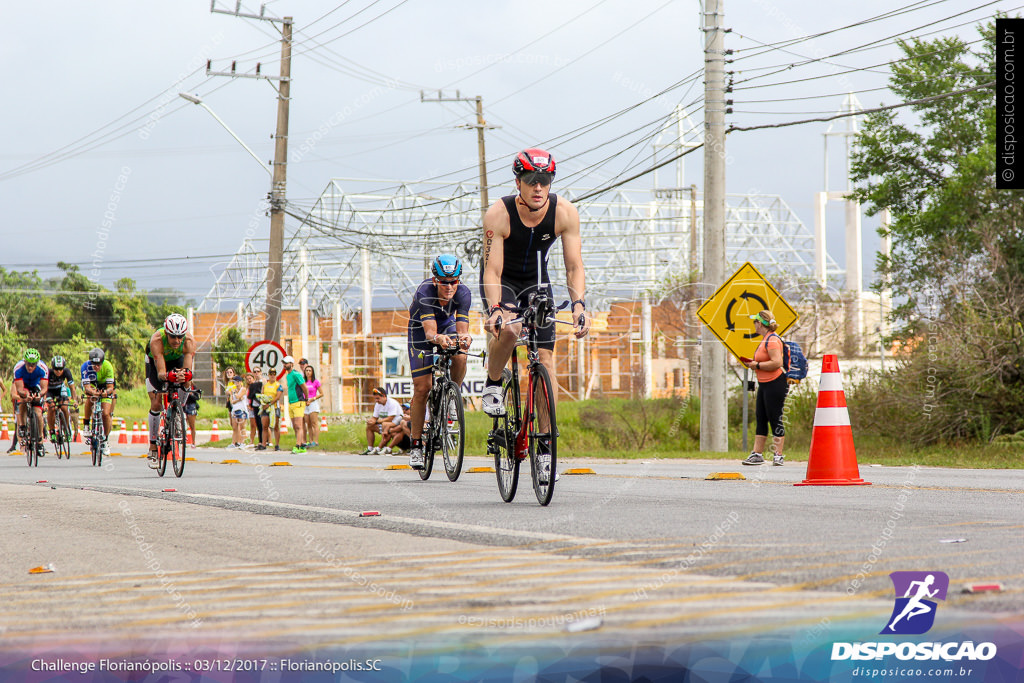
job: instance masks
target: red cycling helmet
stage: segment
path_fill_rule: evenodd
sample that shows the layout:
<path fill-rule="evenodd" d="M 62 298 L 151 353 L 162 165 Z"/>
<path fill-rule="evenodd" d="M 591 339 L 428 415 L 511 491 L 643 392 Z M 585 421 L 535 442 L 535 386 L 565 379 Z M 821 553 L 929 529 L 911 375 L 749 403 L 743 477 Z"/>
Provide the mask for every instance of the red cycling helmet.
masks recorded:
<path fill-rule="evenodd" d="M 525 173 L 534 172 L 548 173 L 554 178 L 556 168 L 555 159 L 545 150 L 537 148 L 530 148 L 522 151 L 516 155 L 513 164 L 513 173 L 517 177 Z"/>

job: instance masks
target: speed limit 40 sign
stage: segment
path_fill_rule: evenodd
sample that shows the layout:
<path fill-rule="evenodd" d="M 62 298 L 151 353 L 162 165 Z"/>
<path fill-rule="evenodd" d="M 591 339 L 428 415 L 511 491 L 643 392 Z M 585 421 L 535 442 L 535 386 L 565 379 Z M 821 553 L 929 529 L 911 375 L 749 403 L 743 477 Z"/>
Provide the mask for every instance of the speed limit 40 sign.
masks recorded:
<path fill-rule="evenodd" d="M 258 369 L 263 370 L 272 370 L 279 381 L 284 374 L 283 359 L 287 355 L 283 347 L 277 342 L 270 340 L 263 340 L 254 343 L 248 350 L 245 359 L 246 370 L 252 372 Z"/>

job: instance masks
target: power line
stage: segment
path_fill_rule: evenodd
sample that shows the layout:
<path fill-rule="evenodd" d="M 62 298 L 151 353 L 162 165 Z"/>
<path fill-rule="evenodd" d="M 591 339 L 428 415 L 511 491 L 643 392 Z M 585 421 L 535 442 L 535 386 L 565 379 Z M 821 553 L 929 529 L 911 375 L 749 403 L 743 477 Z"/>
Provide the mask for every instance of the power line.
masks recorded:
<path fill-rule="evenodd" d="M 730 126 L 726 133 L 736 131 L 747 131 L 771 128 L 785 127 L 815 122 L 825 122 L 845 117 L 862 115 L 930 102 L 948 98 L 995 86 L 995 80 L 988 83 L 964 89 L 904 102 L 893 105 L 889 105 L 852 112 L 837 114 L 831 116 L 781 123 L 750 126 Z"/>

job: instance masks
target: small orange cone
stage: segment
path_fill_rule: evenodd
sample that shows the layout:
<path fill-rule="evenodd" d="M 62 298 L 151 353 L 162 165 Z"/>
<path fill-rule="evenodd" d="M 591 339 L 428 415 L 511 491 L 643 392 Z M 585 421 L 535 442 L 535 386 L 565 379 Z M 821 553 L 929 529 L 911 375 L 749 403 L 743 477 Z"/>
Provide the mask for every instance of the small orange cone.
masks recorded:
<path fill-rule="evenodd" d="M 8 428 L 8 424 L 6 419 L 4 419 L 2 427 L 2 433 L 0 433 L 0 440 L 10 440 L 10 436 Z"/>
<path fill-rule="evenodd" d="M 119 435 L 117 443 L 120 444 L 128 444 L 126 424 L 125 420 L 122 418 L 120 421 L 120 426 Z"/>
<path fill-rule="evenodd" d="M 144 419 L 140 428 L 139 443 L 145 444 L 149 444 L 148 419 Z"/>
<path fill-rule="evenodd" d="M 812 435 L 806 479 L 794 486 L 813 485 L 866 485 L 871 484 L 860 478 L 847 405 L 837 358 L 835 354 L 824 355 Z"/>
<path fill-rule="evenodd" d="M 82 433 L 81 430 L 76 430 L 73 440 L 74 443 L 83 443 Z"/>
<path fill-rule="evenodd" d="M 326 417 L 322 415 L 321 418 L 321 427 L 320 431 L 323 432 L 327 432 L 328 430 L 328 423 L 327 425 Z"/>
<path fill-rule="evenodd" d="M 220 440 L 218 432 L 218 424 L 216 419 L 213 420 L 211 435 L 210 436 L 209 442 L 215 442 Z"/>
<path fill-rule="evenodd" d="M 133 444 L 138 444 L 145 443 L 139 428 L 137 421 L 133 421 L 133 424 L 131 442 Z"/>

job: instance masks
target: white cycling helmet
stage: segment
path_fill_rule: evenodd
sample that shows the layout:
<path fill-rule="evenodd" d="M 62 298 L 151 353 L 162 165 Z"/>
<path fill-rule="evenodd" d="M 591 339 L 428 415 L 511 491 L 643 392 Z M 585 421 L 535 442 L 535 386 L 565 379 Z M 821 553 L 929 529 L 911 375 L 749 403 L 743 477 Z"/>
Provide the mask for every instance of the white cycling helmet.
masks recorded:
<path fill-rule="evenodd" d="M 187 320 L 182 314 L 175 313 L 170 315 L 165 319 L 164 328 L 167 334 L 176 337 L 181 337 L 185 335 L 188 328 Z"/>

